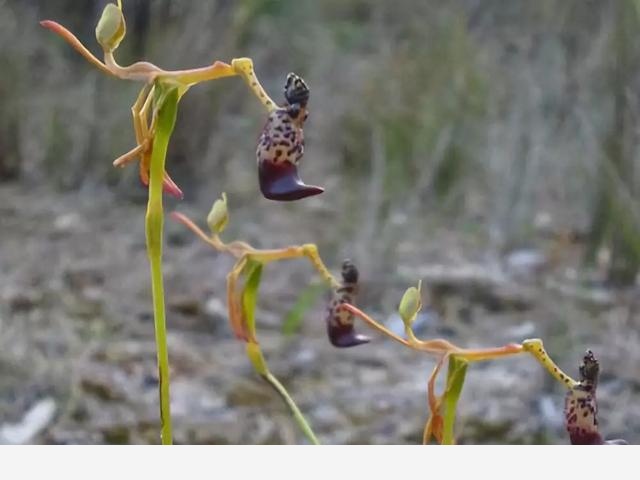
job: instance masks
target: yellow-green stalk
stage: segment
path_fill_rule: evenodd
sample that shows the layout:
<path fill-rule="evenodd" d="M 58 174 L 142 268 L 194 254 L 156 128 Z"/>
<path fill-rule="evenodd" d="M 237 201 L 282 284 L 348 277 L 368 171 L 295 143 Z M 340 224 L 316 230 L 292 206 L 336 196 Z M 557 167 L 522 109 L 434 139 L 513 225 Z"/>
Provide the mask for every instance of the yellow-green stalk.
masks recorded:
<path fill-rule="evenodd" d="M 161 440 L 163 445 L 172 445 L 172 430 L 170 406 L 169 367 L 162 267 L 163 225 L 164 220 L 163 205 L 163 193 L 162 189 L 165 161 L 169 139 L 174 127 L 177 112 L 178 92 L 177 88 L 160 85 L 156 85 L 156 99 L 157 123 L 150 165 L 149 195 L 146 216 L 146 241 L 151 273 L 155 334 L 158 364 L 161 429 Z"/>

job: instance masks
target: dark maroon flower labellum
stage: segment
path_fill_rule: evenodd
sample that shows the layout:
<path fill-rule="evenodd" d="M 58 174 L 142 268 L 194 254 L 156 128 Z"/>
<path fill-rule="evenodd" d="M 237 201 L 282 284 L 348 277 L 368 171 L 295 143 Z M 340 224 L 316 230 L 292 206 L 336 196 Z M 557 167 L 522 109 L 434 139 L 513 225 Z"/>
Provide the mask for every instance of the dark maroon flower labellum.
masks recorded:
<path fill-rule="evenodd" d="M 338 348 L 346 348 L 368 343 L 371 342 L 369 338 L 363 335 L 355 333 L 353 325 L 347 326 L 339 324 L 332 325 L 328 323 L 328 334 L 331 344 Z"/>
<path fill-rule="evenodd" d="M 355 298 L 357 292 L 358 272 L 356 268 L 349 260 L 344 260 L 342 267 L 342 285 L 334 291 L 333 297 L 329 306 L 326 320 L 327 324 L 327 331 L 331 344 L 339 348 L 345 348 L 359 345 L 369 343 L 370 339 L 364 335 L 356 334 L 354 326 L 354 317 L 352 313 L 340 307 L 345 303 L 354 304 Z"/>
<path fill-rule="evenodd" d="M 306 185 L 300 178 L 298 173 L 296 165 L 289 162 L 275 163 L 264 161 L 258 164 L 260 189 L 264 197 L 271 200 L 284 201 L 292 201 L 323 193 L 324 189 L 317 186 Z"/>

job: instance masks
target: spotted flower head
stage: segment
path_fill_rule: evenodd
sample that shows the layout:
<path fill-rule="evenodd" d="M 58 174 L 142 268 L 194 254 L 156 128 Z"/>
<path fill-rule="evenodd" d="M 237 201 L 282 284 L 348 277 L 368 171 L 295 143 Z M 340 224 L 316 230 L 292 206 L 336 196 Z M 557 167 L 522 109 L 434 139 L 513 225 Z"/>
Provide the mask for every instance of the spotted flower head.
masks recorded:
<path fill-rule="evenodd" d="M 340 306 L 346 303 L 353 305 L 358 291 L 358 280 L 359 274 L 357 268 L 348 260 L 344 260 L 342 267 L 342 283 L 333 293 L 333 297 L 330 303 L 326 319 L 328 336 L 331 344 L 339 348 L 343 348 L 355 346 L 370 342 L 369 338 L 355 332 L 354 324 L 355 318 L 353 314 Z"/>
<path fill-rule="evenodd" d="M 259 175 L 259 183 L 262 194 L 269 199 L 281 201 L 290 201 L 304 198 L 322 193 L 325 189 L 315 186 L 307 185 L 300 179 L 298 168 L 304 153 L 304 123 L 308 117 L 307 104 L 310 95 L 310 91 L 303 79 L 291 72 L 287 77 L 284 89 L 285 106 L 272 110 L 260 137 L 256 151 Z"/>

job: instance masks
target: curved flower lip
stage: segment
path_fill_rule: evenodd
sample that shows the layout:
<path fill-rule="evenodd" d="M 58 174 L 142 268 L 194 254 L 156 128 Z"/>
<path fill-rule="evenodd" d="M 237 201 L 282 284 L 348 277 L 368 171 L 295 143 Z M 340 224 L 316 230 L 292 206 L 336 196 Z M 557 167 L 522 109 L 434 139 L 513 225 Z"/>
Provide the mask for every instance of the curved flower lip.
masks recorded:
<path fill-rule="evenodd" d="M 292 201 L 320 194 L 325 191 L 322 187 L 305 184 L 300 178 L 297 169 L 296 165 L 290 162 L 284 162 L 277 164 L 267 161 L 259 162 L 259 182 L 261 191 L 264 197 L 271 200 L 282 201 Z"/>
<path fill-rule="evenodd" d="M 368 343 L 370 342 L 370 338 L 355 332 L 353 325 L 341 325 L 339 326 L 328 322 L 328 326 L 327 330 L 330 342 L 334 346 L 338 348 L 346 348 Z"/>

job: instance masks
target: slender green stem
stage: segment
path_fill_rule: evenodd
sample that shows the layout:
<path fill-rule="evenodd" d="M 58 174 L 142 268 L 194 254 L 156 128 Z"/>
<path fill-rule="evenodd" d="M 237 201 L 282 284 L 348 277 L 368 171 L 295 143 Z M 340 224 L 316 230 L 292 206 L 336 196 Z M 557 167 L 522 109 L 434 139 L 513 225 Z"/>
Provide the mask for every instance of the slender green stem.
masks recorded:
<path fill-rule="evenodd" d="M 279 381 L 279 380 L 268 371 L 261 376 L 275 389 L 290 409 L 297 423 L 300 428 L 310 441 L 312 444 L 319 445 L 320 443 L 302 413 L 288 393 L 284 386 Z"/>
<path fill-rule="evenodd" d="M 177 92 L 174 88 L 159 103 L 161 104 L 157 111 L 158 119 L 158 130 L 154 140 L 150 169 L 149 196 L 146 218 L 146 230 L 147 250 L 150 263 L 157 356 L 158 364 L 161 431 L 161 440 L 163 445 L 172 445 L 172 431 L 170 405 L 169 363 L 168 355 L 162 267 L 163 222 L 164 221 L 162 190 L 165 160 L 169 138 L 175 122 L 175 116 L 177 104 Z"/>
<path fill-rule="evenodd" d="M 162 267 L 162 204 L 158 204 L 152 207 L 152 194 L 150 193 L 149 206 L 146 218 L 147 246 L 151 270 L 151 275 L 156 343 L 159 379 L 160 410 L 161 428 L 161 438 L 163 446 L 172 444 L 172 434 L 170 404 L 169 367 L 164 298 Z M 150 192 L 154 183 L 154 175 L 150 176 Z"/>
<path fill-rule="evenodd" d="M 271 385 L 285 402 L 291 411 L 299 427 L 308 438 L 312 444 L 319 445 L 320 443 L 300 410 L 285 388 L 276 377 L 272 375 L 268 368 L 267 362 L 262 353 L 259 344 L 249 342 L 246 346 L 246 350 L 248 357 L 257 373 Z"/>

